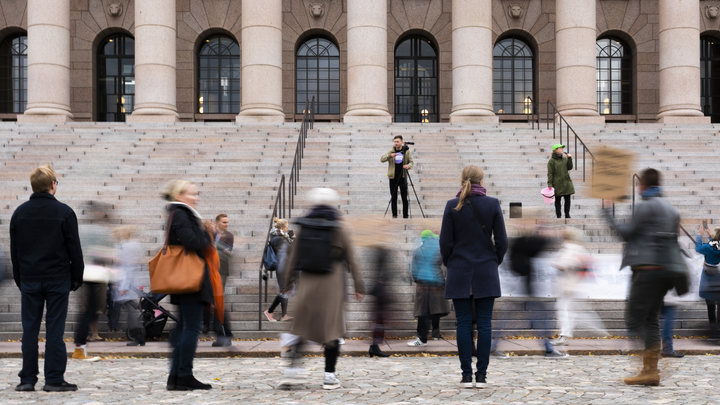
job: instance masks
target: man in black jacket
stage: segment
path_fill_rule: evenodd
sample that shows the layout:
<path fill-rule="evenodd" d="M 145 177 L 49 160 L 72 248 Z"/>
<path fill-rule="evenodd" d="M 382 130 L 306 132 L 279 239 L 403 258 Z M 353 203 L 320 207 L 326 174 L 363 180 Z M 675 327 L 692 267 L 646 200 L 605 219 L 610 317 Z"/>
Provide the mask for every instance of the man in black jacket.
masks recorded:
<path fill-rule="evenodd" d="M 33 192 L 28 202 L 19 206 L 12 215 L 10 226 L 10 248 L 14 280 L 21 291 L 23 335 L 22 339 L 23 367 L 19 374 L 21 382 L 14 390 L 19 391 L 33 391 L 38 378 L 38 337 L 44 309 L 46 304 L 45 385 L 43 391 L 75 391 L 78 387 L 63 380 L 67 362 L 66 348 L 63 338 L 68 307 L 69 292 L 77 290 L 82 285 L 84 268 L 76 215 L 71 208 L 55 199 L 58 183 L 53 169 L 48 166 L 42 166 L 33 170 L 30 179 Z"/>

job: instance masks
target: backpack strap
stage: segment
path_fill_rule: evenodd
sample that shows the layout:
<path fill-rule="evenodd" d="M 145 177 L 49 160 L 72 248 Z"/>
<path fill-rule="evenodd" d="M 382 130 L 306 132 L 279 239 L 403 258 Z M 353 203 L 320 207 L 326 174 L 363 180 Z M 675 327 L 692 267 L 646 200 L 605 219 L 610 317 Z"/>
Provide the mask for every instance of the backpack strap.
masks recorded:
<path fill-rule="evenodd" d="M 492 238 L 489 230 L 488 230 L 475 209 L 472 204 L 468 197 L 465 205 L 469 206 L 479 224 L 480 224 L 484 234 L 485 234 L 486 238 L 481 238 L 486 241 L 491 248 L 494 253 L 496 253 L 496 247 L 492 242 Z"/>

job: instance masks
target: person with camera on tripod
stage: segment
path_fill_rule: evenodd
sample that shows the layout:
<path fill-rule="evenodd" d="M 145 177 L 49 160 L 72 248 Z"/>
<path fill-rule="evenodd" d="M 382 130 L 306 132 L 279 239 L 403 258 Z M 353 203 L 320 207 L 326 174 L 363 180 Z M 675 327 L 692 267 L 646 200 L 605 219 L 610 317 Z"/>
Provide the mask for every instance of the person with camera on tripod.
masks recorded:
<path fill-rule="evenodd" d="M 390 189 L 392 213 L 393 218 L 397 218 L 397 191 L 399 186 L 403 205 L 403 218 L 407 219 L 409 216 L 408 187 L 407 178 L 407 170 L 411 169 L 414 164 L 412 156 L 408 146 L 404 143 L 402 135 L 396 135 L 393 141 L 394 147 L 381 157 L 381 162 L 388 162 L 388 175 Z"/>

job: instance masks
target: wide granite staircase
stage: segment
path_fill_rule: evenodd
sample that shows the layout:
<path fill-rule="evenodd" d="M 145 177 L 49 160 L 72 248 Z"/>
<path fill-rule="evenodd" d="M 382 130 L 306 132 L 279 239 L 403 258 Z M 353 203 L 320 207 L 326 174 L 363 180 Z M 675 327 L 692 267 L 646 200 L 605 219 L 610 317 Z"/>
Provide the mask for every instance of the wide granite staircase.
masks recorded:
<path fill-rule="evenodd" d="M 240 338 L 273 337 L 290 326 L 288 322 L 262 322 L 262 331 L 258 331 L 258 285 L 260 258 L 280 177 L 289 174 L 297 140 L 299 124 L 257 126 L 229 124 L 96 124 L 36 125 L 4 123 L 0 125 L 0 152 L 3 168 L 0 172 L 0 241 L 6 254 L 9 245 L 8 226 L 11 214 L 31 193 L 27 176 L 34 166 L 51 162 L 60 177 L 58 198 L 75 209 L 82 224 L 89 221 L 84 213 L 85 201 L 96 200 L 113 204 L 113 224 L 135 224 L 148 260 L 159 249 L 163 236 L 164 214 L 160 192 L 166 181 L 179 177 L 197 182 L 201 191 L 200 213 L 208 219 L 222 212 L 230 216 L 232 232 L 236 235 L 233 261 L 225 298 L 231 305 L 232 328 Z M 460 170 L 469 163 L 484 168 L 487 194 L 500 199 L 510 235 L 518 234 L 518 220 L 508 219 L 509 202 L 522 202 L 524 207 L 539 207 L 543 224 L 553 229 L 569 225 L 583 231 L 587 248 L 594 253 L 620 253 L 621 245 L 598 214 L 602 202 L 586 197 L 589 184 L 582 182 L 582 153 L 574 158 L 580 170 L 572 173 L 577 193 L 572 206 L 572 219 L 554 219 L 554 207 L 543 204 L 539 192 L 546 185 L 546 165 L 553 139 L 552 130 L 535 130 L 522 125 L 479 126 L 436 124 L 349 125 L 316 123 L 308 136 L 293 217 L 301 215 L 308 206 L 304 195 L 313 187 L 332 187 L 341 194 L 340 208 L 351 222 L 382 217 L 389 200 L 386 167 L 378 158 L 390 148 L 394 134 L 416 143 L 411 148 L 416 164 L 410 174 L 427 219 L 423 219 L 411 187 L 412 220 L 389 220 L 394 242 L 387 270 L 396 301 L 389 315 L 389 335 L 410 336 L 416 328 L 412 315 L 414 288 L 409 276 L 410 258 L 423 228 L 438 228 L 446 201 L 454 197 L 460 186 Z M 717 196 L 720 143 L 714 126 L 612 125 L 574 128 L 591 150 L 603 144 L 627 148 L 640 154 L 637 168 L 654 167 L 663 171 L 667 196 L 681 213 L 685 227 L 694 233 L 702 219 L 712 219 L 720 213 Z M 554 299 L 537 299 L 527 304 L 520 298 L 501 298 L 495 305 L 494 327 L 500 335 L 530 335 L 542 325 L 532 322 L 530 311 L 554 311 Z M 21 333 L 19 293 L 10 280 L 0 286 L 0 339 L 18 338 Z M 360 304 L 350 300 L 347 305 L 347 336 L 369 336 L 371 329 L 372 296 Z M 623 301 L 588 300 L 579 305 L 597 310 L 612 335 L 624 334 Z M 678 323 L 678 334 L 697 334 L 707 318 L 703 303 L 686 304 Z M 374 251 L 361 246 L 356 250 L 369 285 L 377 274 L 371 266 Z M 67 331 L 72 331 L 79 306 L 79 294 L 72 294 Z M 628 218 L 632 209 L 625 203 L 615 206 L 618 219 Z M 443 333 L 454 334 L 453 314 L 443 319 Z M 270 279 L 268 301 L 272 300 L 276 288 Z M 590 160 L 586 162 L 589 180 Z M 581 330 L 578 335 L 593 333 Z"/>

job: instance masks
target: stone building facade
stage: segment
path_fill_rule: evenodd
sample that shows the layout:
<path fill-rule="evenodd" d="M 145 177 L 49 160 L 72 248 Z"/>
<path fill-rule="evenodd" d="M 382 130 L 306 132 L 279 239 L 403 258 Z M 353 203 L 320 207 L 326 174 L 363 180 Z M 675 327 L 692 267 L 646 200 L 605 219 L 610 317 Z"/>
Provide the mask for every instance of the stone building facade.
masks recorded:
<path fill-rule="evenodd" d="M 714 68 L 716 38 L 720 39 L 719 0 L 0 0 L 0 57 L 0 119 L 24 121 L 208 121 L 279 122 L 300 120 L 307 100 L 314 95 L 319 103 L 315 108 L 318 120 L 354 122 L 488 122 L 525 120 L 527 112 L 545 113 L 547 99 L 571 122 L 700 122 L 720 121 L 720 97 L 719 68 Z"/>

